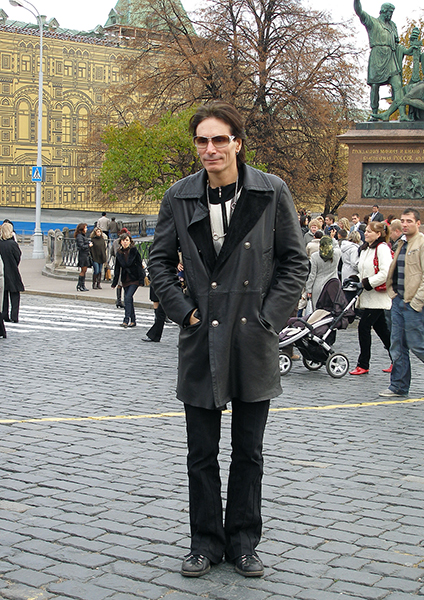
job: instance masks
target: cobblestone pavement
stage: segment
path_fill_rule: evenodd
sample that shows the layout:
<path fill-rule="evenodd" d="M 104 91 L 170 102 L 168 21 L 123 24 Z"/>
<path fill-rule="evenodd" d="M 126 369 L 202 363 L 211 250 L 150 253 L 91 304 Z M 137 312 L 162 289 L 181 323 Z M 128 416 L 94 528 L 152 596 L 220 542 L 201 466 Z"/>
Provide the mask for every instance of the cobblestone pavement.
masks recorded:
<path fill-rule="evenodd" d="M 413 359 L 413 385 L 409 400 L 385 401 L 377 395 L 390 381 L 382 371 L 389 361 L 378 340 L 374 340 L 371 374 L 334 380 L 323 369 L 309 373 L 299 361 L 282 381 L 284 393 L 273 402 L 266 434 L 263 503 L 264 529 L 259 551 L 266 567 L 264 579 L 244 579 L 223 562 L 200 580 L 184 579 L 179 573 L 181 560 L 188 549 L 188 523 L 185 460 L 185 428 L 181 405 L 174 397 L 178 327 L 167 325 L 161 344 L 143 344 L 140 340 L 153 318 L 152 311 L 137 309 L 138 326 L 130 331 L 118 327 L 123 312 L 111 306 L 62 299 L 23 295 L 20 323 L 8 325 L 8 338 L 0 341 L 0 598 L 26 600 L 131 600 L 136 598 L 186 600 L 202 597 L 218 600 L 314 600 L 369 599 L 402 600 L 424 595 L 424 476 L 422 424 L 424 405 L 424 365 Z M 336 347 L 346 352 L 353 367 L 358 353 L 355 327 L 339 333 Z M 225 481 L 228 466 L 230 414 L 225 414 L 221 450 L 222 474 Z"/>

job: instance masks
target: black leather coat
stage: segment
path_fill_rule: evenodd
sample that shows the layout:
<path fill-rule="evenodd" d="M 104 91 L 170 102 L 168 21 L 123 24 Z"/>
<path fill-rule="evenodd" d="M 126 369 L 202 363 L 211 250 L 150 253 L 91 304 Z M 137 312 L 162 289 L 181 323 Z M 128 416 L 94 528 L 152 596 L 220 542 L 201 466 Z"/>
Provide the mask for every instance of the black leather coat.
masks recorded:
<path fill-rule="evenodd" d="M 12 238 L 5 240 L 0 240 L 0 255 L 3 261 L 4 269 L 4 289 L 13 292 L 19 292 L 24 291 L 24 287 L 19 270 L 19 265 L 21 258 L 21 251 L 17 242 Z M 2 297 L 0 300 L 0 307 L 2 303 Z"/>
<path fill-rule="evenodd" d="M 83 267 L 91 267 L 90 250 L 89 244 L 90 242 L 89 237 L 88 239 L 84 233 L 78 233 L 76 237 L 76 243 L 78 251 L 78 267 L 82 268 Z"/>
<path fill-rule="evenodd" d="M 285 183 L 277 177 L 244 166 L 243 191 L 234 211 L 221 252 L 216 257 L 211 234 L 209 213 L 205 196 L 206 172 L 202 171 L 180 181 L 168 190 L 164 196 L 150 253 L 149 270 L 153 286 L 167 315 L 180 325 L 177 397 L 187 404 L 207 408 L 221 408 L 234 397 L 247 402 L 269 399 L 281 394 L 278 354 L 278 334 L 291 314 L 299 298 L 308 273 L 308 263 L 298 219 L 290 193 Z M 176 273 L 179 248 L 182 254 L 188 294 L 183 294 Z M 201 324 L 184 327 L 189 313 L 197 306 L 201 316 Z"/>

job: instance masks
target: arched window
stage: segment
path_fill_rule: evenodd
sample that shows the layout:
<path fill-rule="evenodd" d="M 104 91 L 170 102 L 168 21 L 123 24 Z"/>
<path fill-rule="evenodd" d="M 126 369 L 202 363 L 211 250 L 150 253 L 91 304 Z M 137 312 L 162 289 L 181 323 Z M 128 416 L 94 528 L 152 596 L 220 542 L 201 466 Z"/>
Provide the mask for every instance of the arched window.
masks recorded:
<path fill-rule="evenodd" d="M 18 116 L 17 120 L 18 132 L 17 138 L 20 140 L 30 140 L 30 110 L 29 103 L 25 101 L 21 101 L 18 106 L 17 114 Z"/>
<path fill-rule="evenodd" d="M 62 137 L 63 143 L 67 143 L 67 144 L 71 143 L 71 121 L 72 117 L 70 108 L 68 106 L 64 106 L 62 110 Z"/>
<path fill-rule="evenodd" d="M 78 127 L 77 131 L 78 139 L 78 143 L 80 144 L 85 142 L 87 138 L 88 132 L 88 111 L 86 107 L 80 107 L 78 111 Z"/>

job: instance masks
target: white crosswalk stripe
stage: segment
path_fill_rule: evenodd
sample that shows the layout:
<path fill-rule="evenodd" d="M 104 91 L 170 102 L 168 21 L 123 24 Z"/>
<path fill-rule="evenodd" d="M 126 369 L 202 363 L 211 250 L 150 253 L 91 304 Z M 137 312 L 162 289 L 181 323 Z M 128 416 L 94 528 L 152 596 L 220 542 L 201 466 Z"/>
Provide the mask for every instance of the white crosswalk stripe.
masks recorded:
<path fill-rule="evenodd" d="M 66 303 L 52 303 L 47 298 L 43 305 L 26 302 L 21 303 L 19 314 L 19 323 L 7 323 L 7 328 L 16 331 L 31 331 L 38 330 L 55 331 L 59 330 L 76 331 L 90 329 L 105 329 L 116 330 L 123 321 L 124 309 L 116 309 L 100 303 L 96 305 L 91 304 L 85 305 Z M 137 327 L 149 328 L 153 324 L 154 314 L 152 310 L 136 309 Z"/>

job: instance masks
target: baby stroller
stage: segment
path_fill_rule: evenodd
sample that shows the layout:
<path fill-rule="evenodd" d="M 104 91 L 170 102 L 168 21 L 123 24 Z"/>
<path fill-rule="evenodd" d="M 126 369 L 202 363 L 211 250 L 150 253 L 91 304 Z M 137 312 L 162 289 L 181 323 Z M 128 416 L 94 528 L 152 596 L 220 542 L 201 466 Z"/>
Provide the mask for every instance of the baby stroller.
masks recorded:
<path fill-rule="evenodd" d="M 347 279 L 342 286 L 338 278 L 333 278 L 326 283 L 316 304 L 316 310 L 306 319 L 295 317 L 289 319 L 288 324 L 279 334 L 279 353 L 280 375 L 286 375 L 292 367 L 292 360 L 284 349 L 293 343 L 302 356 L 304 366 L 311 371 L 318 370 L 325 364 L 328 374 L 334 378 L 341 378 L 349 371 L 349 362 L 347 356 L 333 351 L 332 346 L 335 342 L 337 329 L 346 329 L 349 323 L 352 323 L 355 317 L 354 306 L 357 299 L 362 291 L 362 284 Z M 348 302 L 343 290 L 356 292 L 353 298 Z"/>

